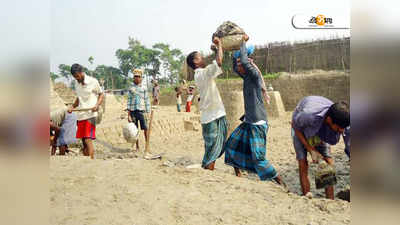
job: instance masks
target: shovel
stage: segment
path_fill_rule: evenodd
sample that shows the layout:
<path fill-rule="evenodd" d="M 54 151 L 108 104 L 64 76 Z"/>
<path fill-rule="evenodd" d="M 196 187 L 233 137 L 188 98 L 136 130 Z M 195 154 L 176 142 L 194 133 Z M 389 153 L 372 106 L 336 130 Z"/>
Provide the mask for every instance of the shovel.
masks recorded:
<path fill-rule="evenodd" d="M 157 159 L 161 159 L 163 154 L 160 154 L 154 155 L 150 153 L 150 138 L 152 123 L 153 119 L 153 115 L 155 107 L 153 106 L 151 111 L 150 120 L 149 124 L 147 137 L 145 149 L 144 159 L 151 160 Z"/>

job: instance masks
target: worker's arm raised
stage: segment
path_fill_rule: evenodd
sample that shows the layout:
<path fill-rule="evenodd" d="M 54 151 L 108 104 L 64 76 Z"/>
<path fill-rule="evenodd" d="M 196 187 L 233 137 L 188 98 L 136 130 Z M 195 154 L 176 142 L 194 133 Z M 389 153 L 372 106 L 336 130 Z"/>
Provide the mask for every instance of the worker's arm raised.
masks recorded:
<path fill-rule="evenodd" d="M 222 65 L 223 57 L 223 53 L 222 44 L 220 38 L 216 37 L 214 37 L 213 42 L 217 45 L 216 60 L 217 64 L 221 67 Z"/>

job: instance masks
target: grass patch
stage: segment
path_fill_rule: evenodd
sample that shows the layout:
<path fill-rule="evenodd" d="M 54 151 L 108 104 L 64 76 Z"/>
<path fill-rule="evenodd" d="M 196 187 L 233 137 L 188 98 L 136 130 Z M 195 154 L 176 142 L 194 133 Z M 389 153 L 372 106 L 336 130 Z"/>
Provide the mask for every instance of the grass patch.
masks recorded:
<path fill-rule="evenodd" d="M 271 80 L 273 80 L 278 79 L 281 74 L 279 73 L 270 73 L 266 74 L 263 74 L 264 79 Z"/>

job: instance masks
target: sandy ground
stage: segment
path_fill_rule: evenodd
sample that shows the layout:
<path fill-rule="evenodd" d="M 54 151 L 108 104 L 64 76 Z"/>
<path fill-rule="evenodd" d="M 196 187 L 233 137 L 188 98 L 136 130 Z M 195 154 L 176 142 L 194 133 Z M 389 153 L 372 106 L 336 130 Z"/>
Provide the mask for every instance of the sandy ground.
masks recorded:
<path fill-rule="evenodd" d="M 224 165 L 224 156 L 217 160 L 215 172 L 201 169 L 186 169 L 187 165 L 201 163 L 204 147 L 200 129 L 196 131 L 182 131 L 184 118 L 197 117 L 194 113 L 176 113 L 175 107 L 161 106 L 155 113 L 155 120 L 168 121 L 168 125 L 164 127 L 160 121 L 151 138 L 151 149 L 153 153 L 164 153 L 162 160 L 144 160 L 141 153 L 133 153 L 130 149 L 130 144 L 122 143 L 113 147 L 101 140 L 95 142 L 96 153 L 94 161 L 75 153 L 65 156 L 56 156 L 50 158 L 51 198 L 51 224 L 125 224 L 280 224 L 350 224 L 350 203 L 342 200 L 325 200 L 323 191 L 315 189 L 312 173 L 310 169 L 311 188 L 314 195 L 313 200 L 300 196 L 300 185 L 298 179 L 298 168 L 290 135 L 290 113 L 278 119 L 270 119 L 267 156 L 288 185 L 289 194 L 273 182 L 261 182 L 255 174 L 245 174 L 240 178 L 234 176 L 233 168 Z M 338 177 L 335 193 L 342 190 L 350 184 L 350 164 L 343 150 L 344 146 L 342 141 L 331 149 L 335 160 Z M 108 124 L 124 123 L 119 114 L 114 112 L 115 116 L 102 124 L 105 128 Z M 143 136 L 140 149 L 144 149 Z M 173 123 L 179 123 L 171 128 L 167 129 Z M 166 131 L 162 135 L 157 129 Z M 98 130 L 103 129 L 99 125 Z M 79 149 L 73 149 L 76 153 Z"/>

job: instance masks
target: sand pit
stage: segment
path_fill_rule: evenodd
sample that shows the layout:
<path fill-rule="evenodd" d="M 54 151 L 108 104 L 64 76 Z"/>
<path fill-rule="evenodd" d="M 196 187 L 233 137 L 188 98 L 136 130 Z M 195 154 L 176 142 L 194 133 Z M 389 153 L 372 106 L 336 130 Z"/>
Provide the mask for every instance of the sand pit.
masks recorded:
<path fill-rule="evenodd" d="M 313 200 L 300 196 L 300 188 L 297 165 L 290 135 L 290 112 L 276 119 L 270 118 L 270 129 L 268 135 L 268 145 L 267 156 L 280 173 L 288 186 L 289 194 L 272 182 L 262 182 L 254 174 L 245 174 L 240 178 L 235 177 L 232 168 L 225 165 L 223 156 L 216 162 L 216 170 L 212 172 L 201 169 L 186 169 L 188 165 L 201 163 L 204 150 L 201 129 L 190 129 L 186 123 L 191 121 L 197 126 L 199 115 L 195 113 L 176 113 L 176 106 L 160 106 L 155 113 L 150 147 L 153 153 L 164 153 L 162 160 L 143 160 L 141 153 L 131 152 L 131 144 L 124 143 L 119 138 L 119 128 L 127 119 L 120 120 L 116 110 L 112 116 L 108 115 L 112 110 L 107 109 L 105 117 L 110 116 L 97 129 L 99 139 L 95 143 L 95 161 L 76 153 L 64 157 L 60 156 L 50 157 L 51 199 L 50 204 L 52 216 L 51 224 L 197 224 L 350 224 L 350 203 L 342 200 L 325 200 L 323 191 L 315 189 L 312 175 L 310 170 L 311 189 L 314 195 Z M 350 183 L 350 163 L 343 151 L 344 145 L 342 141 L 337 146 L 332 146 L 332 154 L 336 163 L 338 182 L 335 193 L 345 189 Z M 145 149 L 143 134 L 140 134 L 141 149 Z M 124 104 L 120 103 L 121 112 L 124 108 Z"/>

